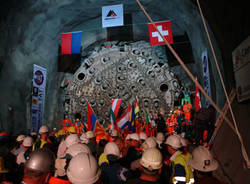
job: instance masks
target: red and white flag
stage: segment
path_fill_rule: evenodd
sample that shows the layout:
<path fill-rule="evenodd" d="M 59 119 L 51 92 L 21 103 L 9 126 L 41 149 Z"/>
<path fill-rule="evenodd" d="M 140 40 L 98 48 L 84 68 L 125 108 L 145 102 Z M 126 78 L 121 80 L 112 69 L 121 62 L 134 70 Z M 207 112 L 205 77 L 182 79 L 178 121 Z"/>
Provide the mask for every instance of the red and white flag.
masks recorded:
<path fill-rule="evenodd" d="M 111 106 L 114 113 L 115 117 L 117 117 L 121 103 L 121 99 L 112 99 L 112 103 Z"/>
<path fill-rule="evenodd" d="M 173 43 L 173 39 L 171 27 L 171 21 L 164 21 L 160 22 L 156 22 L 155 24 L 157 28 L 165 39 L 171 44 Z M 154 28 L 153 24 L 149 23 L 148 25 L 150 40 L 150 44 L 151 46 L 158 45 L 164 45 L 165 43 L 158 31 Z"/>
<path fill-rule="evenodd" d="M 196 86 L 195 95 L 195 110 L 198 111 L 200 110 L 201 106 L 200 95 L 198 86 Z"/>

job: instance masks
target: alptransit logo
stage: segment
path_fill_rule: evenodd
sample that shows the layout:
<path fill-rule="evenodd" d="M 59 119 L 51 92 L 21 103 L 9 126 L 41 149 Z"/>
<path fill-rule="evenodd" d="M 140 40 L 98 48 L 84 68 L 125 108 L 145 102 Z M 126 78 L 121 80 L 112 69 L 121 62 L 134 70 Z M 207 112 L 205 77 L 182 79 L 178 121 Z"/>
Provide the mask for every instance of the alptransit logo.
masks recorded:
<path fill-rule="evenodd" d="M 114 19 L 117 17 L 116 13 L 112 10 L 110 10 L 107 15 L 105 19 L 105 20 Z"/>

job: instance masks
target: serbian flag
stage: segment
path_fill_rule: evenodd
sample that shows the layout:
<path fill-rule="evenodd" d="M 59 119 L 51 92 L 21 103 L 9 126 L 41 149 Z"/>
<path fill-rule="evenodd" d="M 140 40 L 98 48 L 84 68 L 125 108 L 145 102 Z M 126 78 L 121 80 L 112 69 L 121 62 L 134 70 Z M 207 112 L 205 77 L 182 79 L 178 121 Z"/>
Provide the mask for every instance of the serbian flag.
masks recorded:
<path fill-rule="evenodd" d="M 165 43 L 162 37 L 160 36 L 162 35 L 168 42 L 170 44 L 174 43 L 173 42 L 173 39 L 171 25 L 171 21 L 163 21 L 159 22 L 154 23 L 159 31 L 160 32 L 157 31 L 153 25 L 154 24 L 149 23 L 148 26 L 149 33 L 150 39 L 150 44 L 151 46 L 158 45 L 164 45 Z M 162 34 L 160 35 L 159 32 Z"/>
<path fill-rule="evenodd" d="M 78 32 L 62 33 L 61 36 L 61 55 L 72 54 L 80 54 L 81 48 L 82 32 L 83 31 L 80 31 Z"/>
<path fill-rule="evenodd" d="M 200 110 L 201 106 L 200 95 L 198 86 L 196 86 L 195 95 L 195 110 L 198 111 Z"/>
<path fill-rule="evenodd" d="M 88 102 L 87 103 L 87 115 L 88 129 L 89 131 L 93 131 L 93 132 L 95 131 L 95 127 L 97 122 L 97 119 L 95 115 L 93 110 Z"/>
<path fill-rule="evenodd" d="M 118 119 L 117 119 L 116 123 L 118 127 L 122 130 L 123 129 L 128 125 L 128 126 L 130 125 L 130 121 L 129 121 L 131 113 L 131 107 L 129 104 L 128 107 L 125 113 Z"/>
<path fill-rule="evenodd" d="M 114 113 L 115 117 L 117 117 L 121 103 L 122 100 L 120 99 L 112 99 L 112 105 L 111 103 L 112 109 L 112 110 Z"/>

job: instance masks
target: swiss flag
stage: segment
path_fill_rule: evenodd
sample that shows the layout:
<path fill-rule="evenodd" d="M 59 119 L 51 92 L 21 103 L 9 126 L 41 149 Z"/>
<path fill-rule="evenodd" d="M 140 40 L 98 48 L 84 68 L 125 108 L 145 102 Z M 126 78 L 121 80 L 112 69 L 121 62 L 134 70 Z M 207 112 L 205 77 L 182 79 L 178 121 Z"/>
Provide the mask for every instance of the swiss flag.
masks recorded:
<path fill-rule="evenodd" d="M 155 24 L 158 29 L 162 35 L 168 42 L 168 43 L 172 44 L 173 43 L 173 39 L 171 27 L 171 21 L 164 21 L 160 22 L 156 22 Z M 158 45 L 164 45 L 165 43 L 161 36 L 160 35 L 154 27 L 152 23 L 148 24 L 149 33 L 150 39 L 150 44 L 151 46 Z"/>

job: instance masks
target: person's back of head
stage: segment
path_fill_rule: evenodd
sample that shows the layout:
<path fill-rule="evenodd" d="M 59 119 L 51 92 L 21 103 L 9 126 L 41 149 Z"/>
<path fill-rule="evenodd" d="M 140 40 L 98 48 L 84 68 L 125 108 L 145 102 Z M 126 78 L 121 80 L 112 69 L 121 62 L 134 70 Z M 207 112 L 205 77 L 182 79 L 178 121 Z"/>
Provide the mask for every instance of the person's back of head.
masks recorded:
<path fill-rule="evenodd" d="M 49 179 L 51 172 L 55 171 L 54 170 L 54 166 L 55 158 L 54 154 L 50 151 L 45 149 L 39 149 L 31 153 L 29 160 L 28 159 L 24 166 L 24 176 L 23 181 L 27 184 L 41 184 L 46 183 Z"/>

